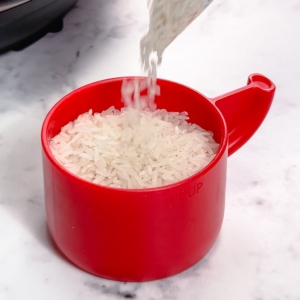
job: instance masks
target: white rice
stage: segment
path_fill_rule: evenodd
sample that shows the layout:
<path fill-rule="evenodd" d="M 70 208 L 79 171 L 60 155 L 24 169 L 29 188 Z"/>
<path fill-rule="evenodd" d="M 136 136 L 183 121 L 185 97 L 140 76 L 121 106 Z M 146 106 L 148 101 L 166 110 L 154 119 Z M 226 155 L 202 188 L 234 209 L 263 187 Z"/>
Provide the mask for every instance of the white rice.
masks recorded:
<path fill-rule="evenodd" d="M 168 46 L 179 34 L 183 32 L 188 25 L 200 15 L 203 10 L 207 7 L 212 0 L 148 0 L 149 14 L 149 28 L 147 34 L 141 39 L 140 46 L 141 58 L 142 64 L 145 70 L 148 71 L 148 76 L 153 77 L 152 73 L 156 73 L 156 63 L 160 64 L 161 62 L 163 53 Z"/>
<path fill-rule="evenodd" d="M 215 156 L 219 145 L 212 139 L 212 133 L 204 130 L 197 125 L 188 123 L 188 113 L 168 112 L 164 109 L 155 111 L 124 108 L 120 111 L 112 107 L 101 113 L 92 113 L 92 110 L 79 116 L 75 121 L 68 124 L 62 128 L 60 133 L 51 140 L 50 149 L 59 163 L 72 173 L 82 178 L 100 185 L 128 189 L 139 188 L 148 188 L 166 185 L 182 180 L 198 172 L 206 166 Z"/>
<path fill-rule="evenodd" d="M 130 94 L 132 90 L 139 91 L 136 87 L 136 83 L 128 82 L 123 82 L 122 93 L 125 106 L 140 109 L 147 107 L 154 111 L 156 107 L 154 99 L 159 92 L 159 88 L 156 83 L 157 73 L 157 65 L 161 64 L 163 52 L 175 38 L 185 30 L 187 26 L 194 21 L 213 0 L 148 0 L 149 16 L 149 26 L 147 34 L 143 36 L 140 42 L 140 54 L 142 70 L 147 73 L 147 77 L 146 85 L 142 85 L 147 87 L 147 97 L 141 97 L 141 99 L 127 100 L 130 98 L 126 96 L 126 92 Z"/>

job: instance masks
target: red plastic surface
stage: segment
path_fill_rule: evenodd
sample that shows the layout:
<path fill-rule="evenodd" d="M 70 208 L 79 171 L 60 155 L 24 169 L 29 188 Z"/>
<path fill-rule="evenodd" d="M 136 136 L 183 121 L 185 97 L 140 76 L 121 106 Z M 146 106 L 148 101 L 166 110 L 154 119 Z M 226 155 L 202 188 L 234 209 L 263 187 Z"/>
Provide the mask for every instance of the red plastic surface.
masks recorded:
<path fill-rule="evenodd" d="M 216 239 L 221 227 L 224 211 L 228 138 L 227 122 L 229 130 L 229 153 L 235 152 L 254 133 L 267 113 L 273 97 L 275 87 L 269 80 L 260 75 L 251 75 L 249 79 L 248 86 L 239 90 L 211 100 L 187 87 L 165 80 L 158 80 L 162 94 L 155 100 L 159 108 L 164 108 L 170 111 L 188 111 L 191 121 L 214 133 L 214 138 L 221 144 L 216 157 L 205 169 L 191 177 L 178 183 L 163 187 L 139 190 L 130 190 L 111 188 L 96 185 L 74 176 L 59 165 L 49 150 L 49 140 L 59 132 L 60 128 L 91 108 L 95 111 L 101 111 L 113 105 L 118 108 L 122 107 L 120 91 L 122 78 L 110 79 L 94 83 L 83 87 L 66 96 L 51 109 L 44 122 L 42 129 L 42 136 L 45 196 L 48 226 L 55 242 L 61 251 L 76 265 L 86 271 L 101 277 L 123 281 L 145 281 L 163 278 L 185 270 L 197 262 L 209 251 Z"/>
<path fill-rule="evenodd" d="M 247 86 L 213 99 L 211 99 L 220 111 L 225 119 L 229 136 L 229 143 L 228 154 L 230 155 L 233 153 L 246 143 L 259 127 L 264 119 L 271 105 L 275 91 L 275 86 L 269 79 L 259 74 L 253 74 L 249 76 Z"/>

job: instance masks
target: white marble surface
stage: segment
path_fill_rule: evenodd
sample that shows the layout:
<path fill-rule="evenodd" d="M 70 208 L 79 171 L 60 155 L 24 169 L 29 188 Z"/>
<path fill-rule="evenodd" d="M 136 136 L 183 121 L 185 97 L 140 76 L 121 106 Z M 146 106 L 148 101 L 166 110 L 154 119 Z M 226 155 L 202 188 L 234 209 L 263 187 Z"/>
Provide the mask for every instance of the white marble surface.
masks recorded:
<path fill-rule="evenodd" d="M 166 299 L 237 300 L 300 300 L 300 116 L 300 0 L 214 0 L 210 7 L 167 49 L 158 76 L 186 84 L 209 96 L 216 96 L 244 85 L 249 74 L 259 72 L 273 80 L 277 87 L 274 103 L 264 123 L 252 139 L 229 159 L 225 218 L 218 241 L 208 255 L 194 267 L 176 276 L 162 280 L 144 283 L 122 283 L 101 279 L 81 271 L 63 259 L 53 246 L 46 229 L 43 194 L 40 136 L 41 124 L 47 112 L 63 95 L 84 84 L 108 77 L 139 74 L 138 46 L 140 37 L 147 29 L 146 0 L 81 0 L 65 19 L 65 29 L 59 34 L 50 34 L 22 52 L 11 52 L 0 56 L 0 279 L 0 300 L 64 299 L 131 299 L 154 300 Z"/>

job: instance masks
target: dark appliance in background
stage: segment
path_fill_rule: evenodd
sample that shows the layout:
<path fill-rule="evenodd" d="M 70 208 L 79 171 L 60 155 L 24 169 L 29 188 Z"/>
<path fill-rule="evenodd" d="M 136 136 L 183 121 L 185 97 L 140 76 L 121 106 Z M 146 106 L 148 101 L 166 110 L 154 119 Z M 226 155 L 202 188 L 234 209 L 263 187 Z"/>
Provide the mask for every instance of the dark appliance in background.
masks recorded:
<path fill-rule="evenodd" d="M 0 0 L 0 54 L 9 50 L 21 50 L 38 40 L 49 32 L 58 32 L 62 30 L 63 26 L 63 19 L 66 14 L 78 0 Z"/>

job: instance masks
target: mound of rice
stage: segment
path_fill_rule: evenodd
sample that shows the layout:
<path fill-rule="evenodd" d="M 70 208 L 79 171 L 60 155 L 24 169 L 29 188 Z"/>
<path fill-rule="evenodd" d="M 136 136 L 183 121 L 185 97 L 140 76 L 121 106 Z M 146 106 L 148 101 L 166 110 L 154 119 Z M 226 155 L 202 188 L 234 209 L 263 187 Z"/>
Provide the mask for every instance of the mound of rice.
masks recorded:
<path fill-rule="evenodd" d="M 168 112 L 164 109 L 152 111 L 148 109 L 140 110 L 129 108 L 122 108 L 121 111 L 112 107 L 101 113 L 92 113 L 92 110 L 79 116 L 75 121 L 68 124 L 62 128 L 60 133 L 51 140 L 50 149 L 59 163 L 72 173 L 84 179 L 91 181 L 96 184 L 113 187 L 131 189 L 150 188 L 170 184 L 184 179 L 196 173 L 206 166 L 215 156 L 219 145 L 214 140 L 211 132 L 207 132 L 197 125 L 188 123 L 188 113 Z"/>

